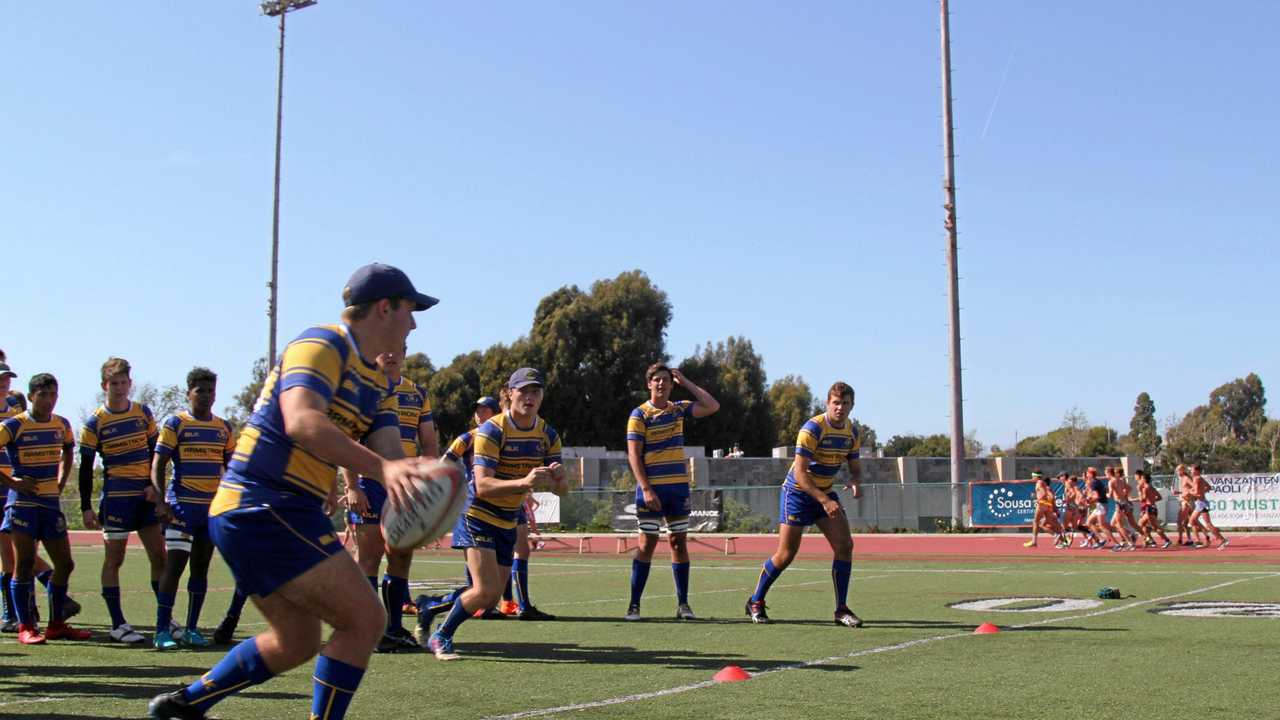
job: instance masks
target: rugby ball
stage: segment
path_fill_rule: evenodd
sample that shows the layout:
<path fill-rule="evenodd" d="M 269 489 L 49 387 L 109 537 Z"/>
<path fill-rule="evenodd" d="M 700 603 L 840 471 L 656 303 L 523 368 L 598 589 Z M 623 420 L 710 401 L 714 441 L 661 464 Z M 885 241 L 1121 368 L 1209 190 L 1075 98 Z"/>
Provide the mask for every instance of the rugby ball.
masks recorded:
<path fill-rule="evenodd" d="M 436 541 L 451 530 L 467 498 L 466 481 L 459 465 L 452 462 L 436 460 L 424 464 L 425 477 L 414 481 L 422 499 L 412 499 L 406 507 L 397 509 L 388 501 L 381 512 L 381 524 L 384 539 L 389 546 L 398 549 L 412 548 Z"/>

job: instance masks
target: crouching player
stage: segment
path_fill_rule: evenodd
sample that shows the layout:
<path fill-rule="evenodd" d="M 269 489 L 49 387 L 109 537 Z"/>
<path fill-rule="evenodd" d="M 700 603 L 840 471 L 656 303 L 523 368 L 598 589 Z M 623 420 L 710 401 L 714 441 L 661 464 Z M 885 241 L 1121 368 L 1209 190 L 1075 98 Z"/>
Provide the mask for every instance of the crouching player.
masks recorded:
<path fill-rule="evenodd" d="M 157 517 L 165 523 L 166 561 L 157 596 L 157 614 L 154 647 L 159 650 L 171 649 L 178 644 L 171 631 L 172 618 L 179 580 L 190 561 L 191 574 L 188 583 L 188 608 L 185 628 L 180 637 L 183 644 L 197 649 L 211 644 L 198 630 L 198 622 L 207 590 L 208 571 L 213 552 L 213 544 L 208 532 L 209 508 L 235 444 L 231 424 L 211 413 L 216 394 L 216 374 L 207 368 L 197 367 L 187 374 L 187 395 L 190 410 L 169 417 L 162 424 L 153 462 L 152 480 L 159 498 L 156 508 Z M 173 480 L 166 490 L 167 468 L 173 459 Z"/>
<path fill-rule="evenodd" d="M 10 533 L 16 556 L 16 568 L 10 587 L 19 624 L 18 639 L 21 644 L 43 644 L 48 639 L 86 640 L 90 632 L 72 627 L 66 623 L 65 608 L 69 578 L 74 567 L 64 517 L 59 507 L 59 497 L 70 475 L 73 461 L 74 437 L 68 420 L 52 413 L 58 397 L 58 382 L 51 374 L 43 373 L 32 377 L 29 383 L 31 410 L 0 422 L 0 443 L 9 457 L 10 472 L 0 471 L 0 480 L 8 489 L 7 511 L 2 528 Z M 43 543 L 54 567 L 48 590 L 50 616 L 47 631 L 42 635 L 33 616 L 32 594 L 37 543 Z"/>
<path fill-rule="evenodd" d="M 342 720 L 386 624 L 385 612 L 357 565 L 344 550 L 324 509 L 336 499 L 336 465 L 383 482 L 392 506 L 403 507 L 419 494 L 413 483 L 430 478 L 430 469 L 418 459 L 401 459 L 396 397 L 373 362 L 379 354 L 401 350 L 414 323 L 413 313 L 435 305 L 435 299 L 417 292 L 403 271 L 375 263 L 356 270 L 344 290 L 344 324 L 312 327 L 290 342 L 268 376 L 250 420 L 240 433 L 234 454 L 210 508 L 209 532 L 242 589 L 250 595 L 269 626 L 266 631 L 239 644 L 208 672 L 186 688 L 155 697 L 149 706 L 152 718 L 204 718 L 207 709 L 220 700 L 304 663 L 321 649 L 322 622 L 334 629 L 315 666 L 311 718 L 321 720 Z"/>
<path fill-rule="evenodd" d="M 853 628 L 861 627 L 863 623 L 847 606 L 847 595 L 851 576 L 852 540 L 847 519 L 838 496 L 831 487 L 842 463 L 847 463 L 850 474 L 848 488 L 855 499 L 860 496 L 861 469 L 859 459 L 860 437 L 849 414 L 854 404 L 854 391 L 847 383 L 837 382 L 829 390 L 824 413 L 807 420 L 798 433 L 795 460 L 780 493 L 779 549 L 764 564 L 755 592 L 746 602 L 746 613 L 753 623 L 769 623 L 764 597 L 771 586 L 792 561 L 798 550 L 806 527 L 816 524 L 829 542 L 834 555 L 831 572 L 835 591 L 834 623 Z"/>

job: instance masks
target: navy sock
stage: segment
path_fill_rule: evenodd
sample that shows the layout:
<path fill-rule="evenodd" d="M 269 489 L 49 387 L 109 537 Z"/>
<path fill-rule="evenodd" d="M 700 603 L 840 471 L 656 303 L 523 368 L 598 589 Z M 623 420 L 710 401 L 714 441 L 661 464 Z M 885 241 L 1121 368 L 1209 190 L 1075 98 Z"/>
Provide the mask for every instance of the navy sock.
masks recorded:
<path fill-rule="evenodd" d="M 242 592 L 238 586 L 234 591 L 232 600 L 226 613 L 227 616 L 237 618 L 241 615 L 243 608 L 248 598 L 247 594 Z"/>
<path fill-rule="evenodd" d="M 48 596 L 50 612 L 49 624 L 59 623 L 64 620 L 65 606 L 68 588 L 66 584 L 62 585 L 51 583 L 48 587 Z"/>
<path fill-rule="evenodd" d="M 186 628 L 193 629 L 197 628 L 207 592 L 207 578 L 189 578 L 187 588 L 189 601 L 186 622 Z"/>
<path fill-rule="evenodd" d="M 527 609 L 532 603 L 530 602 L 528 588 L 528 559 L 515 558 L 511 570 L 511 577 L 514 581 L 518 595 L 518 603 L 521 610 Z"/>
<path fill-rule="evenodd" d="M 847 604 L 847 596 L 851 578 L 851 573 L 852 563 L 849 561 L 833 560 L 831 572 L 835 591 L 836 609 L 843 607 Z"/>
<path fill-rule="evenodd" d="M 52 568 L 41 572 L 35 575 L 35 579 L 47 590 L 49 589 L 53 573 Z"/>
<path fill-rule="evenodd" d="M 175 602 L 175 594 L 171 593 L 157 593 L 157 600 L 156 627 L 157 632 L 168 630 L 172 621 L 172 613 Z"/>
<path fill-rule="evenodd" d="M 509 573 L 506 579 L 506 581 L 502 595 L 502 599 L 505 601 L 511 601 L 514 599 L 513 592 L 513 574 Z"/>
<path fill-rule="evenodd" d="M 33 584 L 32 580 L 20 581 L 15 577 L 10 583 L 10 587 L 18 620 L 21 625 L 34 626 L 34 621 L 32 614 L 32 596 Z"/>
<path fill-rule="evenodd" d="M 465 609 L 464 604 L 460 599 L 453 603 L 449 613 L 446 618 L 436 631 L 444 637 L 452 637 L 457 628 L 471 616 Z"/>
<path fill-rule="evenodd" d="M 313 701 L 311 715 L 312 720 L 342 720 L 357 688 L 362 680 L 365 670 L 321 654 L 317 660 L 313 681 Z"/>
<path fill-rule="evenodd" d="M 4 573 L 0 578 L 0 592 L 3 596 L 3 622 L 9 622 L 15 620 L 16 614 L 10 585 L 14 577 L 12 573 Z"/>
<path fill-rule="evenodd" d="M 122 612 L 120 590 L 119 586 L 103 586 L 101 592 L 109 613 L 113 629 L 127 622 Z"/>
<path fill-rule="evenodd" d="M 640 602 L 649 574 L 651 567 L 651 563 L 633 559 L 631 577 L 631 598 L 630 605 L 639 606 Z"/>
<path fill-rule="evenodd" d="M 383 596 L 387 614 L 387 629 L 402 628 L 403 606 L 408 596 L 408 582 L 407 578 L 393 576 L 388 574 L 384 576 L 383 581 L 384 594 Z"/>
<path fill-rule="evenodd" d="M 258 650 L 255 637 L 243 641 L 234 648 L 215 666 L 183 691 L 184 698 L 191 704 L 199 706 L 200 710 L 205 710 L 215 703 L 250 686 L 262 683 L 275 675 L 267 667 Z"/>
<path fill-rule="evenodd" d="M 780 575 L 782 571 L 777 569 L 770 558 L 765 561 L 754 593 L 751 597 L 751 601 L 762 602 L 770 587 Z"/>
<path fill-rule="evenodd" d="M 154 579 L 150 581 L 151 587 L 153 591 L 153 595 L 158 598 L 160 593 L 158 580 Z"/>
<path fill-rule="evenodd" d="M 681 563 L 672 563 L 672 568 L 677 599 L 678 604 L 687 604 L 688 600 L 689 577 L 691 564 L 687 562 Z"/>
<path fill-rule="evenodd" d="M 377 576 L 366 576 L 376 596 L 380 594 L 380 588 Z"/>

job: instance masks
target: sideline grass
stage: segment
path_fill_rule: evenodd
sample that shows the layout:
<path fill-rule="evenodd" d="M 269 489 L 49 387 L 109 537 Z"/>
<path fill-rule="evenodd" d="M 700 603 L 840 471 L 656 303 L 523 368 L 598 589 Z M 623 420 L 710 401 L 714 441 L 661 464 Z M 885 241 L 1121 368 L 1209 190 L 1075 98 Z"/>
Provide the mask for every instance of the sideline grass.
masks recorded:
<path fill-rule="evenodd" d="M 534 600 L 562 618 L 557 622 L 470 621 L 455 636 L 464 661 L 442 664 L 425 655 L 378 655 L 347 717 L 356 718 L 498 718 L 583 703 L 591 707 L 549 716 L 587 718 L 738 718 L 764 714 L 779 720 L 827 715 L 842 718 L 1006 718 L 1055 717 L 1122 707 L 1125 718 L 1161 718 L 1185 708 L 1202 718 L 1264 717 L 1280 706 L 1280 685 L 1273 680 L 1278 618 L 1185 618 L 1154 614 L 1155 598 L 1276 602 L 1280 599 L 1280 565 L 1209 565 L 1069 562 L 1001 564 L 856 563 L 851 604 L 869 626 L 855 631 L 832 625 L 829 566 L 819 562 L 798 563 L 785 573 L 768 596 L 773 625 L 751 626 L 741 608 L 759 570 L 752 559 L 696 560 L 691 604 L 704 620 L 683 624 L 673 620 L 672 582 L 663 562 L 656 561 L 643 608 L 646 622 L 624 623 L 630 559 L 536 556 L 531 567 Z M 147 699 L 203 672 L 226 650 L 158 652 L 105 641 L 106 611 L 96 591 L 101 549 L 79 548 L 71 592 L 86 608 L 76 623 L 95 631 L 95 641 L 24 648 L 7 635 L 0 642 L 0 718 L 84 719 L 142 717 Z M 310 665 L 216 706 L 214 715 L 224 718 L 305 718 L 310 703 Z M 1091 598 L 1105 584 L 1135 596 L 1090 609 L 1048 613 L 972 612 L 947 607 L 964 599 L 1019 596 Z M 142 554 L 130 552 L 122 578 L 127 616 L 149 639 L 155 614 Z M 462 564 L 450 553 L 423 553 L 415 563 L 412 581 L 443 586 L 459 577 Z M 743 683 L 705 687 L 609 705 L 594 703 L 702 684 L 727 663 L 765 674 Z M 215 626 L 230 596 L 230 578 L 216 561 L 202 625 Z M 1007 628 L 992 637 L 969 634 L 983 620 Z M 261 619 L 249 608 L 241 626 L 245 633 L 261 628 Z M 180 592 L 176 617 L 185 615 L 185 591 Z"/>

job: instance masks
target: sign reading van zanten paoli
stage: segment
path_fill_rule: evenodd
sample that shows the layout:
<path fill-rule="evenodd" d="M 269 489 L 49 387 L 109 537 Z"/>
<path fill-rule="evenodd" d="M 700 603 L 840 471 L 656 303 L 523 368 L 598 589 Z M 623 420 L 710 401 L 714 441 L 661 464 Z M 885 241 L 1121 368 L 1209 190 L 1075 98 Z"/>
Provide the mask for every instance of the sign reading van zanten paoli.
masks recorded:
<path fill-rule="evenodd" d="M 1221 527 L 1257 527 L 1280 526 L 1280 473 L 1272 474 L 1213 474 L 1204 476 L 1213 488 L 1205 498 L 1210 505 L 1211 517 L 1215 525 Z"/>

